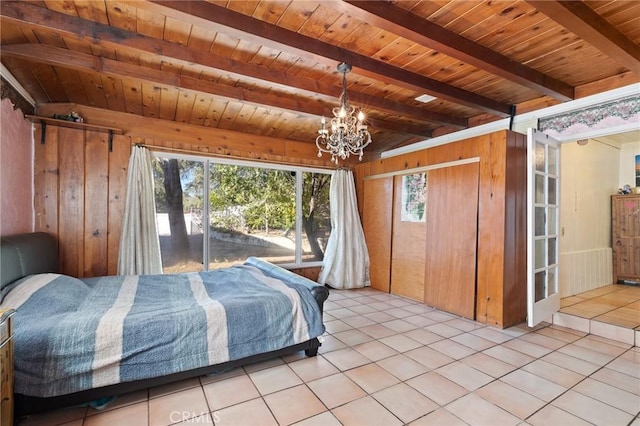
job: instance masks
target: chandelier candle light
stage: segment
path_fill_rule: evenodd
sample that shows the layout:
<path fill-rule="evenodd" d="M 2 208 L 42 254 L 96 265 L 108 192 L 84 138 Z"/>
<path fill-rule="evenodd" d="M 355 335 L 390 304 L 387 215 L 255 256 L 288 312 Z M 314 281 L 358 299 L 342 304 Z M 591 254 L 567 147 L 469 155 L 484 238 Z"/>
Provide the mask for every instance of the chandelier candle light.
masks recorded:
<path fill-rule="evenodd" d="M 340 107 L 333 108 L 333 118 L 331 118 L 331 131 L 325 127 L 327 123 L 324 116 L 321 120 L 321 129 L 318 130 L 319 135 L 316 139 L 316 144 L 318 148 L 318 157 L 321 157 L 323 152 L 331 154 L 333 163 L 338 163 L 338 157 L 344 160 L 351 155 L 358 154 L 360 160 L 362 160 L 363 154 L 363 149 L 371 143 L 371 136 L 364 123 L 365 115 L 361 110 L 355 116 L 355 108 L 348 103 L 347 95 L 346 74 L 351 71 L 352 66 L 345 63 L 342 63 L 337 66 L 337 70 L 343 74 L 343 89 L 340 98 Z"/>

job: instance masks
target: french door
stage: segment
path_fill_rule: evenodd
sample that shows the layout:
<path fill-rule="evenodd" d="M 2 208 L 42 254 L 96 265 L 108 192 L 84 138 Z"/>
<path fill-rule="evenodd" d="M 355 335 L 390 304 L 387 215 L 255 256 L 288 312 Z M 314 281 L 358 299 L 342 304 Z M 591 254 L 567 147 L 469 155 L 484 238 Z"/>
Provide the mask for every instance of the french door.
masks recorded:
<path fill-rule="evenodd" d="M 559 208 L 560 146 L 559 142 L 531 127 L 528 131 L 527 152 L 527 192 L 528 196 L 527 213 L 527 321 L 530 328 L 544 320 L 550 320 L 553 314 L 559 310 L 560 300 L 558 289 L 559 225 Z"/>

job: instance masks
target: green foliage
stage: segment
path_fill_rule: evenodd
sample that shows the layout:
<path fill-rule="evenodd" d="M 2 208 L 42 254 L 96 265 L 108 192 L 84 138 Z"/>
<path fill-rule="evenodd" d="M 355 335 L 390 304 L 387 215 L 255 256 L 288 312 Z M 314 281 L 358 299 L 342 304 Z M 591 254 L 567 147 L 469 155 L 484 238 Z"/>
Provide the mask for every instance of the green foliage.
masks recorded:
<path fill-rule="evenodd" d="M 219 165 L 211 165 L 210 172 L 210 189 L 209 198 L 211 211 L 219 213 L 216 217 L 225 218 L 223 212 L 227 212 L 226 216 L 241 215 L 244 219 L 242 225 L 250 231 L 276 229 L 287 229 L 293 226 L 295 222 L 295 175 L 288 171 L 231 165 Z M 232 220 L 228 219 L 226 224 L 231 225 Z M 220 224 L 225 225 L 224 220 L 220 219 Z"/>

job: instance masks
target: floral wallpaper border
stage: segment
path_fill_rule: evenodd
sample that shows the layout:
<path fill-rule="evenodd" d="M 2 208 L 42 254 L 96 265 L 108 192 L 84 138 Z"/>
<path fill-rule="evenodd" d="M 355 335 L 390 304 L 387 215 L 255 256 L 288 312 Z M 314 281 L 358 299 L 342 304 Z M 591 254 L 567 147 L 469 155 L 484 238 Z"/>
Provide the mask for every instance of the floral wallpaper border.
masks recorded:
<path fill-rule="evenodd" d="M 584 133 L 596 129 L 600 129 L 634 123 L 640 123 L 640 96 L 636 95 L 630 97 L 599 105 L 545 118 L 539 119 L 538 124 L 538 129 L 552 137 L 564 136 Z"/>

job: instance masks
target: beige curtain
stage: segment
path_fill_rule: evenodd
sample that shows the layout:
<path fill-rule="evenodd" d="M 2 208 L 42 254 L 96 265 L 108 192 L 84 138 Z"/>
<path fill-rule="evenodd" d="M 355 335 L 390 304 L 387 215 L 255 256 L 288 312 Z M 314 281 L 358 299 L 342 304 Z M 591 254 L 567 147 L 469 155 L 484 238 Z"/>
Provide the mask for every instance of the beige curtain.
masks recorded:
<path fill-rule="evenodd" d="M 326 284 L 334 288 L 341 289 L 361 288 L 370 285 L 369 266 L 369 257 L 363 230 L 358 212 L 356 195 L 353 174 L 350 170 L 337 170 L 331 179 L 330 194 L 330 202 L 332 230 L 326 247 L 322 270 L 318 280 L 320 284 Z"/>
<path fill-rule="evenodd" d="M 127 184 L 125 206 L 119 251 L 118 270 L 118 275 L 162 274 L 162 265 L 156 217 L 154 194 L 154 185 L 152 167 L 152 156 L 150 151 L 140 146 L 134 146 L 130 158 L 127 179 Z"/>

